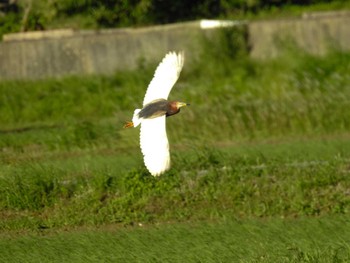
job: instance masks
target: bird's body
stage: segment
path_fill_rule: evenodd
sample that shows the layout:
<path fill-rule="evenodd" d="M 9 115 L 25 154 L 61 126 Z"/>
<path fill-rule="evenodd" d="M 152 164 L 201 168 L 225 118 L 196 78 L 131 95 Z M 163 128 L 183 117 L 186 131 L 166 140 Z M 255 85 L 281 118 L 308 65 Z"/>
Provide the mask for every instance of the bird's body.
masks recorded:
<path fill-rule="evenodd" d="M 181 107 L 189 105 L 185 103 L 176 101 L 168 101 L 167 98 L 173 86 L 177 80 L 183 66 L 184 58 L 183 53 L 169 52 L 164 58 L 157 68 L 153 78 L 147 89 L 143 103 L 143 109 L 135 109 L 132 122 L 128 122 L 124 127 L 136 127 L 141 123 L 140 136 L 140 144 L 141 150 L 144 156 L 144 163 L 152 175 L 157 176 L 161 174 L 170 168 L 170 160 L 169 145 L 166 132 L 166 127 L 165 123 L 166 117 L 179 113 Z"/>
<path fill-rule="evenodd" d="M 166 116 L 167 117 L 176 114 L 181 110 L 179 109 L 177 103 L 179 102 L 173 101 L 168 101 L 164 99 L 158 99 L 144 106 L 140 112 L 139 113 L 139 118 L 151 119 L 154 118 L 159 117 L 165 114 Z"/>

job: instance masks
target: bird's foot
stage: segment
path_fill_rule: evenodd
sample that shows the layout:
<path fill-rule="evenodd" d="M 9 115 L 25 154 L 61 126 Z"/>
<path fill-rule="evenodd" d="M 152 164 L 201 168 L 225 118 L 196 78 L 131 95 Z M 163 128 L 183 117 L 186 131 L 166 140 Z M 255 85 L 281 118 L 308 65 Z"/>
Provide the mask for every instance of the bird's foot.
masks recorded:
<path fill-rule="evenodd" d="M 132 121 L 128 121 L 124 124 L 123 128 L 127 128 L 134 127 L 134 125 Z"/>

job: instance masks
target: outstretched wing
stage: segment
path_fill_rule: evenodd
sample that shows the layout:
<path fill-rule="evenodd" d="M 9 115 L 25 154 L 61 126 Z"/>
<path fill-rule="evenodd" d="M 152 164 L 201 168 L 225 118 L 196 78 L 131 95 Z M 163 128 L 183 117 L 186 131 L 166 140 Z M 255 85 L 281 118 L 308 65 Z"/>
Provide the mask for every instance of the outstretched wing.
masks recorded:
<path fill-rule="evenodd" d="M 141 150 L 144 156 L 144 161 L 145 165 L 149 171 L 153 176 L 157 176 L 161 174 L 170 168 L 170 162 L 169 145 L 166 132 L 166 119 L 165 115 L 163 116 L 151 119 L 143 119 L 141 123 L 140 136 L 140 144 Z"/>
<path fill-rule="evenodd" d="M 144 98 L 143 105 L 145 105 L 156 99 L 161 99 L 159 98 L 167 99 L 169 94 L 171 90 L 178 78 L 182 69 L 184 62 L 184 52 L 177 53 L 173 52 L 169 52 L 163 59 L 161 63 L 158 66 L 156 70 L 153 78 L 148 87 Z"/>

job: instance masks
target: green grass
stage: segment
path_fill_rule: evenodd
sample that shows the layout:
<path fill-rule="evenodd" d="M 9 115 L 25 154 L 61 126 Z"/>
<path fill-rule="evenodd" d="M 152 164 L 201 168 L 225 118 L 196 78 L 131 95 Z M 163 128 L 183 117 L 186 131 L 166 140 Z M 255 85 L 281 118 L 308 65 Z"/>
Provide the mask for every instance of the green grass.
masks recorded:
<path fill-rule="evenodd" d="M 125 226 L 136 222 L 151 223 L 174 221 L 218 219 L 237 217 L 243 218 L 266 217 L 291 217 L 348 214 L 350 207 L 350 200 L 347 190 L 350 186 L 348 165 L 349 161 L 350 143 L 346 139 L 311 140 L 281 144 L 240 145 L 217 149 L 210 148 L 175 152 L 173 158 L 173 169 L 160 178 L 154 178 L 144 169 L 140 157 L 135 158 L 119 153 L 81 153 L 51 160 L 27 160 L 14 166 L 10 164 L 2 168 L 3 175 L 0 179 L 0 205 L 2 209 L 2 219 L 0 226 L 1 230 L 10 230 L 52 228 L 61 228 L 66 226 L 97 225 L 120 223 Z"/>
<path fill-rule="evenodd" d="M 52 233 L 46 235 L 38 234 L 21 237 L 4 236 L 0 241 L 1 248 L 0 261 L 5 262 L 348 262 L 350 258 L 349 234 L 350 228 L 350 219 L 335 217 L 324 217 L 322 218 L 306 218 L 286 220 L 279 219 L 263 220 L 235 220 L 212 223 L 167 224 L 158 226 L 138 226 L 131 228 L 121 229 L 109 227 L 92 231 L 88 229 L 81 229 L 68 232 Z"/>
<path fill-rule="evenodd" d="M 290 47 L 278 60 L 256 61 L 248 58 L 235 32 L 223 31 L 217 38 L 228 45 L 220 50 L 213 41 L 204 40 L 201 59 L 186 66 L 170 98 L 192 103 L 177 115 L 166 120 L 172 155 L 172 169 L 158 178 L 151 177 L 144 167 L 138 144 L 139 129 L 122 129 L 123 122 L 131 118 L 133 109 L 139 106 L 156 65 L 143 64 L 137 72 L 118 72 L 111 76 L 93 76 L 31 81 L 0 81 L 0 247 L 6 247 L 1 260 L 7 262 L 13 253 L 12 261 L 94 261 L 99 256 L 108 261 L 165 261 L 214 262 L 216 258 L 226 263 L 230 257 L 245 262 L 276 262 L 277 258 L 287 262 L 345 262 L 350 258 L 346 234 L 349 230 L 350 190 L 350 132 L 350 54 L 333 51 L 323 57 L 314 57 Z M 125 251 L 127 246 L 136 250 L 131 253 Z M 167 253 L 159 254 L 163 248 Z"/>
<path fill-rule="evenodd" d="M 263 137 L 292 135 L 323 134 L 348 131 L 350 126 L 349 87 L 350 54 L 333 52 L 326 57 L 318 58 L 294 50 L 279 59 L 266 62 L 259 62 L 235 56 L 226 58 L 215 50 L 196 65 L 185 69 L 177 86 L 171 95 L 171 99 L 185 100 L 192 104 L 181 117 L 176 116 L 177 127 L 176 132 L 169 130 L 178 142 L 186 138 L 191 139 L 199 133 L 203 134 L 200 139 L 217 140 Z M 35 143 L 53 148 L 62 146 L 69 147 L 80 144 L 79 137 L 100 143 L 100 138 L 110 145 L 109 138 L 117 137 L 123 132 L 113 127 L 121 127 L 124 121 L 129 119 L 133 108 L 139 107 L 145 90 L 152 75 L 154 67 L 147 69 L 141 69 L 137 73 L 123 72 L 111 77 L 94 76 L 85 78 L 72 77 L 58 80 L 23 82 L 1 82 L 0 113 L 1 129 L 5 132 L 27 129 L 29 136 L 44 133 Z M 14 139 L 13 133 L 2 133 L 1 146 L 17 144 L 21 148 L 21 140 Z M 58 140 L 52 138 L 52 134 L 56 135 Z M 170 124 L 176 120 L 170 119 Z"/>

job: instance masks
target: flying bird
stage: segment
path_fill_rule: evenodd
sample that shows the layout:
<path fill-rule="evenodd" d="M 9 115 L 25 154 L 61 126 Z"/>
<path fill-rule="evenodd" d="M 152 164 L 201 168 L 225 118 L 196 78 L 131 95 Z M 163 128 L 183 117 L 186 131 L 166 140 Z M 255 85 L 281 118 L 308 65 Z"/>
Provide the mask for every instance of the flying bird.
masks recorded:
<path fill-rule="evenodd" d="M 170 168 L 170 161 L 169 144 L 166 131 L 166 117 L 168 117 L 179 113 L 181 107 L 190 105 L 186 103 L 177 101 L 168 101 L 169 93 L 179 77 L 181 71 L 184 63 L 184 53 L 182 52 L 177 53 L 173 52 L 168 52 L 156 69 L 154 76 L 147 89 L 143 102 L 143 109 L 135 109 L 132 120 L 124 125 L 125 128 L 141 125 L 140 132 L 140 146 L 144 159 L 145 166 L 153 176 L 159 176 Z"/>

